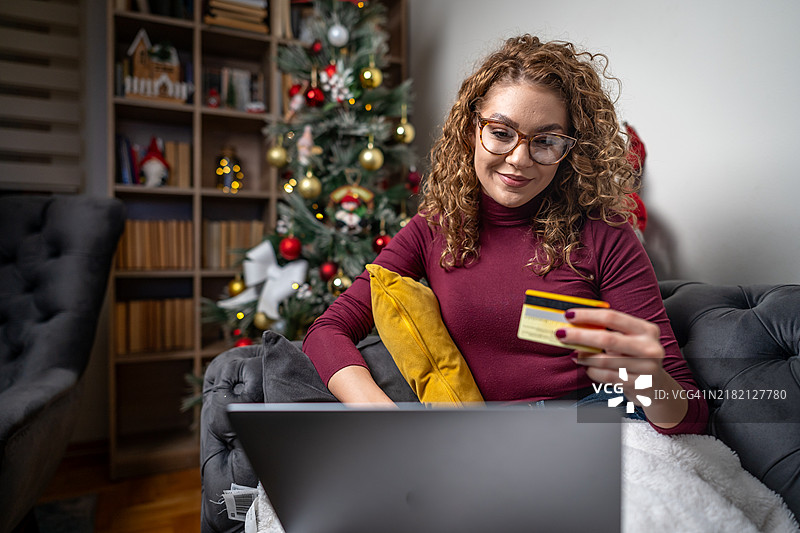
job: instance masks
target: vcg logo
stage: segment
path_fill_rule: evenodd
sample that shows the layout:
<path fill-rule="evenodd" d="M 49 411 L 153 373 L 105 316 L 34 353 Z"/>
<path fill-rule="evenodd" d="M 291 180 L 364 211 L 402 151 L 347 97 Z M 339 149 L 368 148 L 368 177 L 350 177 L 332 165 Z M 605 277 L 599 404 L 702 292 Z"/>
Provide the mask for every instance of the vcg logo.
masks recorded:
<path fill-rule="evenodd" d="M 623 384 L 619 383 L 615 384 L 605 383 L 606 384 L 595 383 L 591 384 L 596 394 L 602 390 L 608 394 L 617 394 L 618 396 L 608 399 L 608 407 L 618 407 L 625 399 L 623 395 Z M 652 388 L 652 375 L 640 375 L 634 382 L 634 389 L 639 390 Z M 640 401 L 644 406 L 650 406 L 651 400 L 649 397 L 637 394 L 636 399 Z M 623 382 L 628 382 L 627 368 L 619 368 L 619 375 Z M 632 401 L 628 401 L 626 405 L 626 413 L 634 413 L 635 404 Z"/>

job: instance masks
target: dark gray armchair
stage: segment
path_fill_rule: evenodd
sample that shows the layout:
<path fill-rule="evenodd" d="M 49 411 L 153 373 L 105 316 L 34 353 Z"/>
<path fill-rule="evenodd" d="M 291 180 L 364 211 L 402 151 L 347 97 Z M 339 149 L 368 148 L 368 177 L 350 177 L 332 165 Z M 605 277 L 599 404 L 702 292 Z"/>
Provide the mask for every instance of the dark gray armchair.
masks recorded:
<path fill-rule="evenodd" d="M 123 206 L 119 200 L 84 196 L 29 196 L 0 195 L 0 496 L 0 533 L 8 532 L 30 519 L 32 507 L 51 479 L 65 451 L 75 422 L 82 375 L 88 362 L 104 297 L 112 257 L 123 228 Z"/>

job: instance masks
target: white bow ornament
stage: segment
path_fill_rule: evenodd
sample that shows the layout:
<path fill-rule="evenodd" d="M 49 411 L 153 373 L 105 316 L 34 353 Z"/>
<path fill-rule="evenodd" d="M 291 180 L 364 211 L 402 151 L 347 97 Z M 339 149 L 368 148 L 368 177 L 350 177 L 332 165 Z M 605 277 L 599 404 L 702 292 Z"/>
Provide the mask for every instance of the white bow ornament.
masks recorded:
<path fill-rule="evenodd" d="M 243 262 L 243 272 L 246 289 L 241 293 L 231 298 L 219 301 L 218 305 L 225 309 L 236 310 L 253 301 L 258 300 L 256 311 L 263 312 L 270 320 L 277 320 L 281 318 L 278 309 L 280 303 L 294 293 L 293 285 L 305 283 L 308 267 L 308 262 L 304 260 L 295 260 L 282 267 L 278 264 L 273 246 L 269 239 L 248 251 Z M 262 283 L 263 287 L 259 296 L 257 286 Z"/>

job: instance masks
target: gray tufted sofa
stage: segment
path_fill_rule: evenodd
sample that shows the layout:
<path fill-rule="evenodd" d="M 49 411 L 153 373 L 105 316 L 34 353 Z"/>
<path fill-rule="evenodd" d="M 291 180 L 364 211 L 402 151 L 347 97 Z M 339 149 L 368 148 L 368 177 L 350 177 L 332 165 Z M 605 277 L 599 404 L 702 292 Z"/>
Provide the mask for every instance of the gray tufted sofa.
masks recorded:
<path fill-rule="evenodd" d="M 782 497 L 796 516 L 800 516 L 800 342 L 800 285 L 760 286 L 723 286 L 681 281 L 667 281 L 660 284 L 663 299 L 681 349 L 701 388 L 706 392 L 710 409 L 709 431 L 738 453 L 743 466 Z M 232 482 L 255 487 L 257 480 L 228 422 L 225 410 L 226 404 L 243 402 L 336 401 L 325 388 L 306 356 L 293 344 L 267 331 L 262 345 L 234 348 L 216 357 L 206 370 L 201 421 L 202 529 L 203 533 L 230 532 L 242 529 L 243 523 L 229 520 L 221 507 L 213 503 Z M 379 339 L 367 338 L 359 346 L 378 384 L 396 401 L 416 401 Z M 733 391 L 786 390 L 786 399 L 743 399 L 731 397 Z"/>
<path fill-rule="evenodd" d="M 66 448 L 76 419 L 82 374 L 87 366 L 103 301 L 112 257 L 123 228 L 123 206 L 119 200 L 81 196 L 37 196 L 0 195 L 0 496 L 0 532 L 10 531 L 24 520 L 23 527 L 35 527 L 31 509 L 49 482 Z"/>

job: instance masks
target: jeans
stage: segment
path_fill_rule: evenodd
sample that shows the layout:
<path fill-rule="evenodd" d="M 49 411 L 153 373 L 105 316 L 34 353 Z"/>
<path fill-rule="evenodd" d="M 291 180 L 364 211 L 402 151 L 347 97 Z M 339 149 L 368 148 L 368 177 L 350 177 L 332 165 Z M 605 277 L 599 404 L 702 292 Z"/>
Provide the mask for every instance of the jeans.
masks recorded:
<path fill-rule="evenodd" d="M 607 404 L 609 400 L 619 396 L 616 394 L 607 392 L 601 389 L 599 392 L 595 392 L 593 388 L 590 387 L 577 392 L 577 399 L 572 406 L 578 408 L 586 405 Z M 619 411 L 621 417 L 637 420 L 647 420 L 643 409 L 639 406 L 634 406 L 634 410 L 631 414 L 626 411 L 627 402 L 627 398 L 618 406 L 614 408 Z M 531 402 L 530 406 L 536 408 L 547 407 L 551 402 L 564 400 L 539 400 L 541 401 Z"/>

